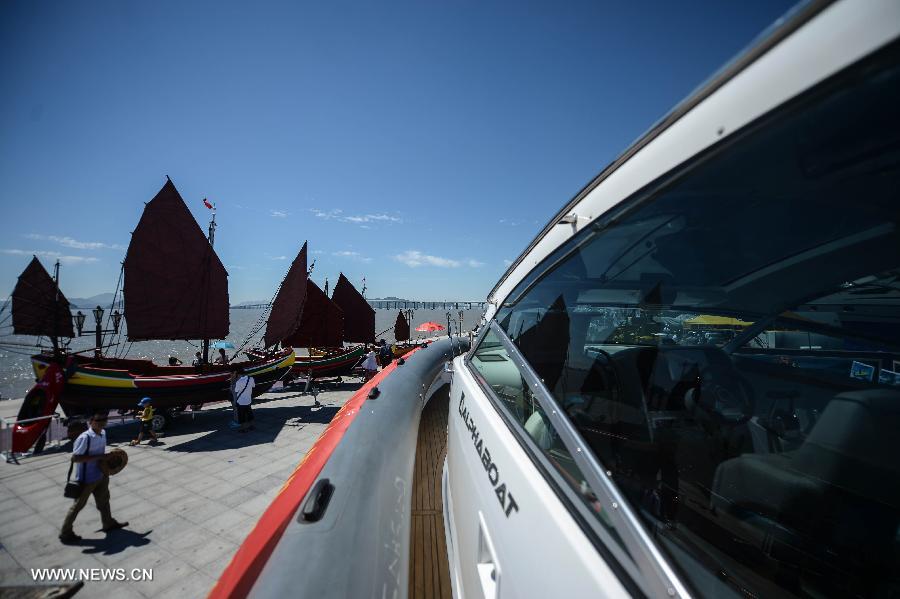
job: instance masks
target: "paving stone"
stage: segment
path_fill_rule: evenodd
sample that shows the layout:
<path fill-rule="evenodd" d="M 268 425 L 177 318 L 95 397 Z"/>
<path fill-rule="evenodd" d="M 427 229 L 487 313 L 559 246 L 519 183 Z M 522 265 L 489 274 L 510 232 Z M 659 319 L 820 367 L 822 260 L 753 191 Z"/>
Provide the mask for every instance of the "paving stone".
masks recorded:
<path fill-rule="evenodd" d="M 152 503 L 159 506 L 167 506 L 179 501 L 185 500 L 191 496 L 191 494 L 179 486 L 160 486 L 155 489 L 156 491 L 151 499 Z"/>
<path fill-rule="evenodd" d="M 200 495 L 212 500 L 217 501 L 238 491 L 239 487 L 228 481 L 219 480 L 208 488 L 203 491 Z"/>
<path fill-rule="evenodd" d="M 59 529 L 59 523 L 55 526 L 46 523 L 41 524 L 15 535 L 4 538 L 4 545 L 19 564 L 23 567 L 34 567 L 36 563 L 42 559 L 53 555 L 58 551 L 61 545 L 58 539 Z"/>
<path fill-rule="evenodd" d="M 152 580 L 134 582 L 133 586 L 144 595 L 156 597 L 168 588 L 190 579 L 199 573 L 197 569 L 182 559 L 174 557 L 152 566 Z M 151 569 L 149 566 L 139 566 L 142 568 Z"/>
<path fill-rule="evenodd" d="M 232 555 L 228 555 L 227 559 L 222 559 L 213 561 L 202 568 L 201 571 L 208 576 L 215 580 L 217 580 L 231 561 Z"/>
<path fill-rule="evenodd" d="M 240 523 L 248 519 L 247 515 L 236 510 L 229 510 L 214 517 L 203 523 L 203 527 L 212 532 L 218 535 L 222 535 L 233 528 Z"/>
<path fill-rule="evenodd" d="M 38 567 L 56 567 L 72 569 L 80 569 L 103 568 L 109 566 L 93 555 L 79 551 L 72 555 L 68 555 L 66 559 L 60 561 L 58 566 L 50 564 L 42 564 Z"/>
<path fill-rule="evenodd" d="M 206 596 L 215 584 L 216 580 L 205 573 L 196 570 L 188 576 L 186 576 L 159 592 L 155 593 L 154 596 L 160 599 L 187 599 Z"/>
<path fill-rule="evenodd" d="M 202 570 L 213 563 L 224 563 L 223 567 L 227 564 L 238 547 L 238 544 L 222 537 L 217 537 L 212 541 L 197 548 L 186 557 L 187 562 Z"/>
<path fill-rule="evenodd" d="M 260 517 L 273 501 L 267 494 L 254 494 L 254 497 L 249 500 L 234 507 L 236 509 L 250 516 Z"/>
<path fill-rule="evenodd" d="M 12 519 L 0 525 L 0 538 L 6 539 L 15 535 L 20 532 L 32 530 L 46 521 L 46 516 L 34 512 L 30 512 L 17 519 Z M 63 516 L 60 516 L 61 523 Z"/>
<path fill-rule="evenodd" d="M 232 478 L 229 482 L 239 487 L 243 487 L 255 482 L 267 476 L 266 474 L 259 472 L 248 472 L 248 473 Z"/>
<path fill-rule="evenodd" d="M 216 535 L 210 531 L 202 528 L 192 526 L 177 532 L 167 534 L 163 533 L 156 536 L 157 541 L 161 546 L 175 554 L 181 556 L 191 553 L 193 549 L 200 546 L 213 541 Z"/>
<path fill-rule="evenodd" d="M 15 481 L 10 485 L 10 489 L 19 497 L 27 501 L 34 495 L 52 488 L 58 489 L 61 496 L 63 487 L 65 483 L 65 476 L 58 481 L 42 475 L 40 477 L 34 478 L 27 481 Z"/>
<path fill-rule="evenodd" d="M 74 500 L 64 497 L 62 491 L 64 487 L 59 487 L 56 491 L 42 494 L 36 494 L 28 500 L 28 504 L 36 513 L 43 514 L 53 514 L 55 513 L 64 515 L 71 505 Z"/>
<path fill-rule="evenodd" d="M 21 569 L 21 567 L 17 561 L 13 557 L 4 547 L 0 546 L 0 581 L 4 580 L 10 575 Z"/>
<path fill-rule="evenodd" d="M 196 476 L 190 480 L 186 481 L 183 486 L 186 489 L 195 495 L 199 494 L 203 494 L 203 491 L 220 482 L 220 479 L 207 475 L 203 475 L 201 476 Z"/>
<path fill-rule="evenodd" d="M 220 499 L 221 504 L 229 508 L 238 508 L 243 504 L 248 502 L 254 499 L 258 496 L 257 492 L 250 488 L 242 488 Z"/>
<path fill-rule="evenodd" d="M 224 532 L 224 536 L 229 540 L 241 545 L 251 531 L 255 526 L 258 519 L 254 517 L 236 523 Z"/>
<path fill-rule="evenodd" d="M 116 567 L 123 568 L 127 570 L 131 570 L 135 568 L 151 569 L 155 569 L 159 566 L 168 562 L 173 558 L 173 554 L 157 545 L 150 547 L 146 547 L 140 552 L 136 552 L 126 559 L 119 562 Z"/>
<path fill-rule="evenodd" d="M 0 503 L 0 539 L 3 539 L 4 529 L 4 525 L 8 523 L 36 513 L 30 505 L 20 498 L 13 496 Z"/>

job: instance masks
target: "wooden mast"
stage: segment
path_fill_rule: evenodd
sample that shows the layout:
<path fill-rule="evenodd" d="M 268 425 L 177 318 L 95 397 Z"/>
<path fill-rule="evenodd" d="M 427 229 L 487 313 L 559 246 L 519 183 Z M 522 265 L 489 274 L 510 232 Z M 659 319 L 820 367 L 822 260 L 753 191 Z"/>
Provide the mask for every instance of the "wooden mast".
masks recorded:
<path fill-rule="evenodd" d="M 216 225 L 215 218 L 216 215 L 215 204 L 213 204 L 212 215 L 209 225 L 208 232 L 208 238 L 211 248 L 214 248 L 214 242 Z M 204 363 L 209 364 L 209 347 L 210 343 L 208 338 L 204 338 L 202 341 L 202 354 Z"/>
<path fill-rule="evenodd" d="M 59 311 L 59 278 L 60 262 L 58 258 L 54 267 L 54 321 L 54 332 L 51 338 L 54 358 L 59 358 L 59 348 L 58 344 L 59 332 L 59 321 L 58 317 Z"/>

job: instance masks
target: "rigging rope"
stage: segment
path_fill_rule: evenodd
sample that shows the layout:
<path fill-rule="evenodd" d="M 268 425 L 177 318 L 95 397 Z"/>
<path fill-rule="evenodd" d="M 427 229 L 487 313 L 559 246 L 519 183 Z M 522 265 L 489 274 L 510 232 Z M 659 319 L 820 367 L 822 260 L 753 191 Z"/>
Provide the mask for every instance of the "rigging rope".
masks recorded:
<path fill-rule="evenodd" d="M 254 326 L 240 345 L 235 351 L 234 356 L 237 356 L 260 332 L 267 323 L 268 316 L 271 311 L 271 303 L 269 308 L 265 309 Z"/>
<path fill-rule="evenodd" d="M 109 329 L 112 322 L 113 312 L 115 308 L 124 273 L 124 262 L 120 269 L 120 273 L 111 303 L 107 321 L 106 328 Z M 118 346 L 120 342 L 122 332 L 124 328 L 124 322 L 120 322 L 120 326 L 118 331 L 111 334 L 109 344 L 104 346 L 101 342 L 101 353 L 111 348 L 114 344 Z"/>
<path fill-rule="evenodd" d="M 283 285 L 287 278 L 287 273 L 279 285 L 267 306 L 261 313 L 256 322 L 239 347 L 235 350 L 234 357 L 238 355 L 260 331 L 267 322 L 275 301 Z"/>

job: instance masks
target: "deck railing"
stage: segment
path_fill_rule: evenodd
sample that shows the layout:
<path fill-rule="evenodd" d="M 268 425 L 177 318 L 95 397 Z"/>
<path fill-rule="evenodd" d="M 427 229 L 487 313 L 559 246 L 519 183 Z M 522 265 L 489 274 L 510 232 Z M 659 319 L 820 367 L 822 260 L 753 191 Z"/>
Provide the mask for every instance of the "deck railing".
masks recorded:
<path fill-rule="evenodd" d="M 7 463 L 18 461 L 15 455 L 12 451 L 12 443 L 14 430 L 15 426 L 25 424 L 46 420 L 50 421 L 43 434 L 46 443 L 56 442 L 58 448 L 62 441 L 68 440 L 68 434 L 67 427 L 62 424 L 59 414 L 55 414 L 25 419 L 20 420 L 14 417 L 8 417 L 0 419 L 0 453 L 4 454 L 5 459 Z"/>

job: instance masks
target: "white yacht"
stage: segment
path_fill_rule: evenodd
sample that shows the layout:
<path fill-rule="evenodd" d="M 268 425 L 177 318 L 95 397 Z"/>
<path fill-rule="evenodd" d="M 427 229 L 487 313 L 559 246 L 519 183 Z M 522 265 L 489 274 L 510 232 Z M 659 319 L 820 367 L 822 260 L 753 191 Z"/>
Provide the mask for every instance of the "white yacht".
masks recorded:
<path fill-rule="evenodd" d="M 442 499 L 454 597 L 900 597 L 900 313 L 900 1 L 850 0 L 803 3 L 652 128 L 556 214 L 490 292 L 487 322 L 469 353 L 454 360 L 447 451 Z"/>
<path fill-rule="evenodd" d="M 210 597 L 455 597 L 460 599 L 622 597 L 900 597 L 900 290 L 900 1 L 844 0 L 803 3 L 651 129 L 558 212 L 492 289 L 485 323 L 469 349 L 462 339 L 446 339 L 415 350 L 380 373 L 346 403 L 236 554 Z"/>

